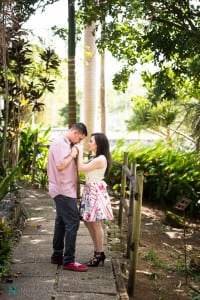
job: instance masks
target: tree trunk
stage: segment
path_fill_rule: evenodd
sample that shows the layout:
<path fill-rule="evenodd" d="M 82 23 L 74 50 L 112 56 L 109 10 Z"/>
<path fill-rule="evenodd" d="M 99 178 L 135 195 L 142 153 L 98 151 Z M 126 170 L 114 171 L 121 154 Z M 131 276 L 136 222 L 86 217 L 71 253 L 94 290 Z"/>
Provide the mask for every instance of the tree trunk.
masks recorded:
<path fill-rule="evenodd" d="M 68 123 L 69 129 L 75 122 L 76 124 L 76 88 L 75 67 L 75 54 L 76 50 L 75 35 L 75 13 L 74 0 L 68 0 L 68 25 L 69 23 L 68 32 Z"/>
<path fill-rule="evenodd" d="M 101 117 L 101 131 L 106 134 L 106 111 L 105 94 L 105 51 L 101 54 L 100 73 L 100 99 Z"/>
<path fill-rule="evenodd" d="M 85 141 L 85 146 L 87 142 L 91 133 L 94 132 L 96 119 L 97 119 L 97 112 L 96 89 L 96 56 L 97 54 L 95 42 L 95 36 L 93 32 L 95 26 L 95 22 L 90 26 L 85 28 L 84 33 L 84 92 L 83 115 L 83 119 L 84 121 L 87 126 L 89 135 L 87 139 Z"/>
<path fill-rule="evenodd" d="M 1 155 L 0 160 L 1 158 L 1 163 L 3 166 L 5 165 L 8 153 L 7 154 L 8 149 L 7 144 L 7 130 L 8 122 L 9 102 L 8 86 L 7 73 L 7 58 L 6 60 L 7 52 L 7 47 L 5 34 L 6 30 L 6 18 L 5 13 L 6 15 L 4 3 L 3 1 L 2 6 L 2 17 L 3 15 L 1 26 L 2 24 L 1 36 L 1 40 L 2 50 L 1 48 L 2 55 L 3 67 L 4 71 L 5 85 L 5 95 L 3 100 L 5 104 L 4 110 L 5 112 L 3 128 L 3 135 L 2 144 Z"/>

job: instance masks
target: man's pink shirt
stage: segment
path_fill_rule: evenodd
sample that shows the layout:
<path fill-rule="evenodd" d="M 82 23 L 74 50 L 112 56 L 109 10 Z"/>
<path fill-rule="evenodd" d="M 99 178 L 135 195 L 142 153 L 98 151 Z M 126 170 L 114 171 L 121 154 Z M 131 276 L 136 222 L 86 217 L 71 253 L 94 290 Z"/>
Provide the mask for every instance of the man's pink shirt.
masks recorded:
<path fill-rule="evenodd" d="M 62 136 L 53 141 L 51 145 L 50 144 L 48 159 L 47 171 L 49 183 L 49 193 L 52 198 L 60 194 L 66 196 L 74 198 L 78 197 L 77 196 L 77 182 L 78 178 L 77 171 L 77 167 L 75 162 L 73 159 L 70 163 L 66 168 L 61 171 L 60 172 L 57 168 L 58 165 L 65 163 L 66 158 L 71 154 L 71 148 L 69 140 L 66 137 Z"/>

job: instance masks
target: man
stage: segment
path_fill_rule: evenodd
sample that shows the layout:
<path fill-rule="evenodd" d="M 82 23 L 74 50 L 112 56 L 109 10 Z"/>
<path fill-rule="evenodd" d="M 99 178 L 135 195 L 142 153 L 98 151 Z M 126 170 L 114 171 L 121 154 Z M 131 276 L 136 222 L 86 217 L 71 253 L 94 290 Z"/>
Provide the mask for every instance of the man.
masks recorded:
<path fill-rule="evenodd" d="M 53 243 L 53 253 L 51 257 L 51 262 L 54 264 L 63 265 L 63 270 L 69 270 L 83 272 L 87 271 L 87 267 L 75 261 L 75 249 L 77 233 L 79 226 L 80 219 L 79 218 L 79 214 L 77 206 L 77 185 L 78 181 L 77 168 L 75 160 L 78 153 L 77 149 L 74 145 L 78 143 L 87 136 L 87 127 L 82 123 L 76 123 L 67 131 L 66 135 L 59 138 L 52 142 L 49 151 L 47 172 L 49 181 L 49 194 L 54 199 L 56 207 L 56 215 L 54 232 Z M 62 256 L 64 251 L 64 257 Z"/>

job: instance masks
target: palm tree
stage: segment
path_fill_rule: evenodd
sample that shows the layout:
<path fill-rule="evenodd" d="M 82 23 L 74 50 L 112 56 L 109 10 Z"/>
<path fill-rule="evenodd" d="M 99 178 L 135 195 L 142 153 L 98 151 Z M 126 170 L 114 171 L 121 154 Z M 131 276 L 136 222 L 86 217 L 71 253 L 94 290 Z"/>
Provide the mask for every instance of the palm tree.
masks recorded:
<path fill-rule="evenodd" d="M 68 83 L 68 125 L 69 127 L 76 122 L 76 89 L 75 68 L 75 54 L 76 50 L 75 37 L 75 13 L 74 0 L 68 0 L 68 25 L 69 23 L 68 32 Z"/>
<path fill-rule="evenodd" d="M 100 63 L 100 99 L 101 117 L 101 131 L 104 133 L 106 133 L 106 110 L 105 93 L 105 52 L 104 50 L 102 54 L 101 52 Z"/>
<path fill-rule="evenodd" d="M 89 133 L 93 132 L 95 127 L 95 123 L 97 114 L 96 87 L 96 62 L 97 52 L 95 42 L 95 37 L 94 33 L 95 23 L 92 24 L 92 25 L 85 28 L 84 33 L 84 90 L 83 113 L 83 118 L 85 123 L 86 123 L 88 130 Z M 87 139 L 86 142 L 84 143 L 87 143 Z"/>
<path fill-rule="evenodd" d="M 6 18 L 8 18 L 8 16 L 6 16 L 6 5 L 7 5 L 5 1 L 4 0 L 1 4 L 0 11 L 2 11 L 2 20 L 0 24 L 0 30 L 1 34 L 0 38 L 1 42 L 1 46 L 0 53 L 2 58 L 2 62 L 1 63 L 3 67 L 5 82 L 4 81 L 5 86 L 4 91 L 4 97 L 3 101 L 5 102 L 5 109 L 4 124 L 3 129 L 2 144 L 0 157 L 1 161 L 0 163 L 4 166 L 7 156 L 7 140 L 6 140 L 8 124 L 8 113 L 9 109 L 8 104 L 9 106 L 8 93 L 8 80 L 7 76 L 8 72 L 7 67 L 7 62 L 6 53 L 7 49 L 6 34 Z"/>

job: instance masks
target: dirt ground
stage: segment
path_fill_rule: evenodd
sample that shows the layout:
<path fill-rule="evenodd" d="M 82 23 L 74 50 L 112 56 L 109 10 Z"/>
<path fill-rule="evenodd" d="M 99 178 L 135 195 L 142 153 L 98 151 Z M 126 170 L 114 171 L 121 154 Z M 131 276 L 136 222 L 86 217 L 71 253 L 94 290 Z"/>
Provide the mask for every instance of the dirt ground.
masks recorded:
<path fill-rule="evenodd" d="M 138 251 L 138 260 L 134 293 L 134 297 L 129 299 L 140 300 L 192 300 L 194 296 L 200 296 L 200 294 L 193 291 L 193 288 L 200 291 L 200 257 L 198 258 L 198 266 L 194 265 L 197 270 L 192 270 L 189 266 L 194 257 L 200 256 L 200 222 L 195 223 L 185 219 L 188 226 L 184 232 L 184 228 L 175 228 L 165 223 L 165 212 L 154 207 L 143 205 L 142 207 L 140 237 L 140 243 Z M 127 286 L 129 260 L 126 257 L 126 237 L 127 239 L 126 225 L 123 225 L 123 239 L 119 238 L 119 231 L 117 236 L 116 232 L 110 237 L 111 243 L 112 256 L 120 259 L 123 275 L 125 285 Z M 190 272 L 186 272 L 186 267 Z"/>

